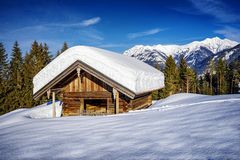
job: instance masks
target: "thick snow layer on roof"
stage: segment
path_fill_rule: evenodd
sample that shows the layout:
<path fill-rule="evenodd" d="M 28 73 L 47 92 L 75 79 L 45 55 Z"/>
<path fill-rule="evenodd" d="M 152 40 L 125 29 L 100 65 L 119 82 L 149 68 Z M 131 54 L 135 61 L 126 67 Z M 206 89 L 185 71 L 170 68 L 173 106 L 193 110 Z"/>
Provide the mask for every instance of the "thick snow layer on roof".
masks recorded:
<path fill-rule="evenodd" d="M 44 68 L 33 78 L 33 82 L 34 86 L 33 93 L 35 93 L 38 91 L 61 73 L 72 64 L 78 60 L 79 60 L 85 63 L 116 82 L 117 82 L 128 89 L 137 94 L 157 89 L 164 87 L 164 77 L 163 73 L 152 67 L 134 58 L 113 52 L 93 47 L 83 46 L 77 46 L 70 48 L 64 52 L 56 58 L 49 64 Z"/>
<path fill-rule="evenodd" d="M 51 118 L 51 110 L 52 106 L 46 104 L 30 109 L 20 109 L 0 116 L 0 159 L 7 160 L 43 159 L 100 160 L 107 160 L 111 159 L 118 160 L 147 160 L 145 159 L 158 160 L 164 159 L 171 160 L 183 160 L 188 159 L 205 160 L 209 159 L 220 160 L 226 159 L 235 160 L 239 160 L 240 154 L 240 94 L 217 96 L 206 96 L 194 94 L 177 94 L 156 102 L 151 108 L 133 112 L 115 115 L 103 116 L 78 116 Z M 57 113 L 61 113 L 61 107 L 56 104 L 57 108 Z"/>

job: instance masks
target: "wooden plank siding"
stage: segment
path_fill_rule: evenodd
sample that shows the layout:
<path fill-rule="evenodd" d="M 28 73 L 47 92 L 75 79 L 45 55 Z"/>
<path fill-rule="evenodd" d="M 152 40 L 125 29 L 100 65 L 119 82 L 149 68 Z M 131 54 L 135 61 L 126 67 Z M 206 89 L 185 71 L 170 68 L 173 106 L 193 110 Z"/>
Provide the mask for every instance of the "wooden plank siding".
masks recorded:
<path fill-rule="evenodd" d="M 146 95 L 142 97 L 141 97 L 131 100 L 132 101 L 131 104 L 132 102 L 131 106 L 132 108 L 131 109 L 133 110 L 145 108 L 149 106 L 150 104 L 151 106 L 150 98 L 151 100 L 151 95 Z"/>
<path fill-rule="evenodd" d="M 82 92 L 102 91 L 107 91 L 111 92 L 111 87 L 109 86 L 105 83 L 99 80 L 93 76 L 85 72 L 82 74 L 81 81 L 81 85 L 80 83 L 79 80 L 78 76 L 64 87 L 65 92 L 80 92 L 80 85 L 82 86 L 81 87 Z"/>
<path fill-rule="evenodd" d="M 102 114 L 114 114 L 116 111 L 114 100 L 113 98 L 112 87 L 100 80 L 95 77 L 84 71 L 81 71 L 81 77 L 77 77 L 77 75 L 70 80 L 63 88 L 62 96 L 63 104 L 63 116 L 76 115 L 93 114 L 91 115 Z M 149 99 L 150 93 L 132 100 L 127 96 L 119 92 L 119 113 L 127 112 L 130 110 L 143 108 L 148 107 L 151 103 Z"/>

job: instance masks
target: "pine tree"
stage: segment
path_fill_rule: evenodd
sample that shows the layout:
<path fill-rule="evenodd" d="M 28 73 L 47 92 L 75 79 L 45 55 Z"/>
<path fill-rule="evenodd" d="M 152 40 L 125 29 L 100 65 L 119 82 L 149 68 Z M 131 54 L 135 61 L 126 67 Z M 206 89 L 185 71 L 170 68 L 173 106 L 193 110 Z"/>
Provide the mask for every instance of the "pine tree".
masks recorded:
<path fill-rule="evenodd" d="M 234 85 L 233 83 L 234 87 L 233 85 L 234 90 L 233 88 L 233 93 L 240 93 L 240 61 L 238 60 L 237 59 L 234 63 L 234 69 L 235 67 L 234 72 Z"/>
<path fill-rule="evenodd" d="M 179 75 L 180 81 L 179 79 L 180 87 L 181 92 L 183 92 L 190 93 L 188 92 L 196 93 L 197 87 L 196 77 L 196 73 L 187 65 L 186 61 L 183 56 L 180 57 L 179 68 Z"/>
<path fill-rule="evenodd" d="M 202 76 L 200 76 L 198 80 L 198 88 L 197 86 L 198 90 L 197 88 L 198 92 L 196 93 L 203 94 L 204 94 L 204 89 L 203 91 L 204 85 L 204 80 Z"/>
<path fill-rule="evenodd" d="M 64 42 L 62 49 L 59 51 L 57 51 L 56 58 L 58 56 L 66 50 L 68 49 L 68 45 L 67 42 Z"/>
<path fill-rule="evenodd" d="M 20 49 L 19 46 L 18 42 L 15 42 L 15 43 L 13 47 L 12 54 L 12 58 L 10 64 L 10 81 L 13 83 L 11 83 L 13 87 L 17 87 L 17 88 L 21 89 L 22 85 L 22 62 L 23 62 L 22 58 L 22 54 Z"/>
<path fill-rule="evenodd" d="M 61 54 L 62 53 L 69 48 L 68 47 L 68 46 L 66 42 L 65 41 L 61 50 Z"/>
<path fill-rule="evenodd" d="M 186 93 L 192 92 L 190 93 L 196 93 L 196 87 L 197 89 L 196 82 L 197 84 L 196 79 L 196 74 L 189 66 L 186 71 L 185 80 L 186 80 L 185 85 L 186 83 Z"/>
<path fill-rule="evenodd" d="M 211 76 L 209 71 L 207 71 L 204 75 L 204 81 L 203 85 L 204 83 L 203 88 L 204 94 L 211 95 L 211 88 L 210 90 L 211 86 L 210 82 Z"/>
<path fill-rule="evenodd" d="M 210 76 L 209 74 L 210 78 L 209 76 L 209 82 L 210 94 L 213 95 L 213 78 L 215 70 L 215 67 L 213 59 L 210 61 L 209 68 L 209 72 Z"/>
<path fill-rule="evenodd" d="M 49 49 L 46 43 L 45 42 L 43 46 L 40 42 L 40 45 L 38 46 L 39 54 L 40 55 L 36 55 L 37 57 L 38 65 L 37 69 L 38 67 L 37 71 L 38 70 L 37 72 L 41 69 L 45 67 L 51 60 L 52 58 L 50 54 Z"/>
<path fill-rule="evenodd" d="M 7 87 L 8 92 L 5 105 L 7 107 L 7 111 L 9 111 L 13 110 L 22 106 L 22 92 L 23 84 L 22 65 L 22 54 L 18 44 L 18 42 L 15 42 L 13 47 L 12 52 L 10 64 L 9 72 L 8 89 Z"/>
<path fill-rule="evenodd" d="M 52 59 L 52 55 L 50 54 L 48 45 L 45 43 L 44 44 L 43 48 L 43 52 L 44 62 L 43 60 L 44 64 L 43 62 L 44 66 L 44 67 L 49 63 L 50 63 Z"/>
<path fill-rule="evenodd" d="M 228 93 L 234 94 L 232 93 L 238 93 L 239 88 L 238 84 L 240 83 L 240 62 L 236 60 L 229 64 L 227 71 L 227 76 L 226 76 L 228 87 Z"/>
<path fill-rule="evenodd" d="M 226 65 L 226 61 L 221 59 L 219 59 L 217 66 L 217 75 L 218 81 L 217 79 L 218 85 L 218 94 L 222 94 L 226 93 L 227 84 L 226 83 L 226 69 L 227 69 Z"/>
<path fill-rule="evenodd" d="M 36 41 L 34 41 L 31 48 L 30 52 L 26 54 L 23 65 L 24 77 L 24 101 L 25 99 L 24 104 L 27 107 L 31 107 L 34 105 L 38 104 L 40 102 L 35 101 L 33 98 L 32 92 L 33 88 L 33 77 L 43 68 L 51 61 L 51 57 L 49 51 L 48 52 L 48 47 L 45 43 L 43 46 L 40 42 L 40 44 Z"/>
<path fill-rule="evenodd" d="M 187 79 L 187 70 L 188 66 L 186 62 L 186 61 L 183 56 L 180 57 L 179 68 L 179 74 L 180 82 L 179 80 L 180 86 L 181 93 L 182 92 L 186 92 L 187 90 L 186 81 L 187 81 L 186 77 Z"/>
<path fill-rule="evenodd" d="M 6 51 L 2 43 L 0 43 L 0 82 L 2 82 L 2 80 L 6 80 L 7 78 L 7 73 L 6 75 L 8 68 L 7 56 Z"/>
<path fill-rule="evenodd" d="M 7 90 L 7 76 L 8 68 L 7 55 L 4 47 L 2 43 L 0 43 L 0 115 L 6 112 L 4 111 L 6 110 L 4 106 L 5 101 L 5 97 Z"/>
<path fill-rule="evenodd" d="M 31 107 L 35 102 L 33 98 L 32 97 L 32 92 L 33 88 L 32 79 L 35 72 L 35 68 L 33 67 L 35 67 L 33 59 L 34 59 L 32 54 L 26 53 L 24 60 L 23 66 L 24 80 L 24 95 L 23 93 L 24 101 L 24 106 L 27 107 Z"/>
<path fill-rule="evenodd" d="M 56 57 L 60 55 L 62 53 L 58 50 L 56 54 Z"/>
<path fill-rule="evenodd" d="M 166 96 L 168 96 L 176 93 L 179 92 L 179 74 L 178 69 L 174 60 L 172 56 L 169 56 L 166 61 L 165 68 L 164 67 L 165 82 L 165 86 L 164 91 Z"/>

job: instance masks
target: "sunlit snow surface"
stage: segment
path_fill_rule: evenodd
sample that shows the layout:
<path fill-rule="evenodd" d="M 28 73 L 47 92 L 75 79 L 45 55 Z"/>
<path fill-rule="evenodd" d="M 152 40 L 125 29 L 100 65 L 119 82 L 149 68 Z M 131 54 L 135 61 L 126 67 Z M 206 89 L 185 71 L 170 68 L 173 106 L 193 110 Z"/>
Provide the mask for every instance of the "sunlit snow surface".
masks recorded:
<path fill-rule="evenodd" d="M 64 117 L 52 119 L 47 117 L 51 116 L 51 106 L 44 105 L 31 109 L 20 109 L 7 114 L 0 117 L 0 159 L 100 159 L 104 160 L 117 159 L 174 159 L 240 159 L 240 95 L 208 96 L 189 94 L 178 94 L 157 102 L 149 109 L 116 115 L 91 117 L 87 116 L 81 117 Z M 61 107 L 57 105 L 58 114 L 61 112 Z"/>

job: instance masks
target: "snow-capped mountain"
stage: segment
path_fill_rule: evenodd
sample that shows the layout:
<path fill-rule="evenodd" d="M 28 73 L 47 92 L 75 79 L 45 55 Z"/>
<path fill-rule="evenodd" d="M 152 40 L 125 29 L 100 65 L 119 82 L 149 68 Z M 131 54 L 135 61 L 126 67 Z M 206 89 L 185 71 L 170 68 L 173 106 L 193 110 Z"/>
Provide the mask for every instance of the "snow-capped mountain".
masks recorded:
<path fill-rule="evenodd" d="M 222 51 L 221 51 L 216 55 L 212 58 L 215 60 L 218 60 L 220 58 L 224 58 L 229 63 L 234 62 L 232 61 L 236 60 L 240 61 L 240 44 L 238 44 L 238 45 L 232 48 L 226 49 Z"/>
<path fill-rule="evenodd" d="M 130 49 L 125 51 L 124 54 L 128 56 L 134 57 L 151 65 L 155 65 L 157 63 L 163 66 L 165 64 L 166 58 L 170 55 L 172 55 L 177 62 L 178 62 L 180 56 L 183 55 L 189 65 L 195 69 L 198 73 L 200 73 L 204 70 L 208 63 L 213 57 L 217 57 L 218 53 L 224 50 L 229 49 L 237 45 L 238 43 L 234 41 L 232 41 L 228 39 L 221 39 L 217 37 L 213 37 L 215 38 L 208 38 L 202 41 L 195 41 L 191 43 L 184 45 L 160 45 L 162 44 L 150 46 L 138 45 L 137 45 Z"/>

